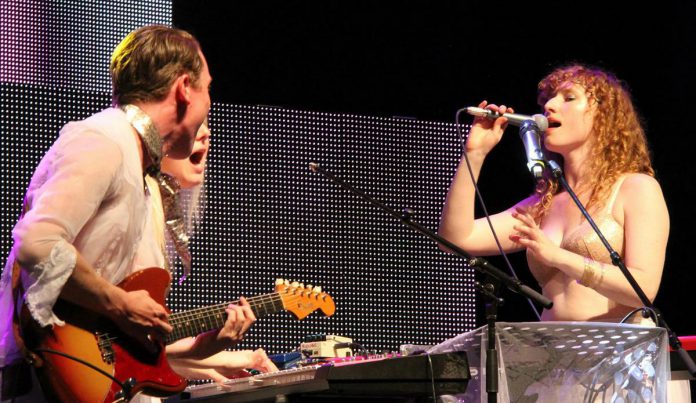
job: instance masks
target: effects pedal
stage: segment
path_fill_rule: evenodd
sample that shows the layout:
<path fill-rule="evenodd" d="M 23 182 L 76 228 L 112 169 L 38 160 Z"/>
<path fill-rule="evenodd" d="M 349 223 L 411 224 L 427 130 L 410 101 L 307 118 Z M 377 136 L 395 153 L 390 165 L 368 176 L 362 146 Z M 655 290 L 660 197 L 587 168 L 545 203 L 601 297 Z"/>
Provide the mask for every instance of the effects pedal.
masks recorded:
<path fill-rule="evenodd" d="M 351 357 L 353 354 L 351 347 L 352 339 L 347 337 L 332 335 L 313 335 L 307 337 L 305 342 L 301 343 L 300 349 L 305 356 L 311 358 Z"/>

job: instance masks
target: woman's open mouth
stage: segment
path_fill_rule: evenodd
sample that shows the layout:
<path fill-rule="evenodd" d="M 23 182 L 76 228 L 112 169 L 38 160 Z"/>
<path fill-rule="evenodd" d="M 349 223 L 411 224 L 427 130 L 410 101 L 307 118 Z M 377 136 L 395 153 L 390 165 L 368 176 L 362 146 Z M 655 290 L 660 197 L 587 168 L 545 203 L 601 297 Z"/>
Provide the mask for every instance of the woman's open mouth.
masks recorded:
<path fill-rule="evenodd" d="M 204 159 L 205 154 L 205 150 L 203 149 L 194 153 L 189 157 L 189 161 L 194 165 L 198 165 L 202 163 Z"/>

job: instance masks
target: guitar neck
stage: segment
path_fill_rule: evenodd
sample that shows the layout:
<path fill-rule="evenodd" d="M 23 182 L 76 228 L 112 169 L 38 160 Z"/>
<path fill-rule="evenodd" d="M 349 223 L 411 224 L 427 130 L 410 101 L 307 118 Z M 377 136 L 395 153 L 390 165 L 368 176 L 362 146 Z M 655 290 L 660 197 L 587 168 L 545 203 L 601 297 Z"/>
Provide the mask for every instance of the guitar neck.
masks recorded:
<path fill-rule="evenodd" d="M 166 344 L 170 344 L 178 340 L 189 337 L 193 337 L 206 332 L 222 328 L 227 318 L 226 309 L 229 304 L 239 304 L 239 301 L 215 305 L 172 314 L 169 317 L 169 324 L 173 327 L 173 331 L 166 336 Z M 247 300 L 253 312 L 257 318 L 270 314 L 278 312 L 284 309 L 283 301 L 278 292 L 247 298 Z"/>

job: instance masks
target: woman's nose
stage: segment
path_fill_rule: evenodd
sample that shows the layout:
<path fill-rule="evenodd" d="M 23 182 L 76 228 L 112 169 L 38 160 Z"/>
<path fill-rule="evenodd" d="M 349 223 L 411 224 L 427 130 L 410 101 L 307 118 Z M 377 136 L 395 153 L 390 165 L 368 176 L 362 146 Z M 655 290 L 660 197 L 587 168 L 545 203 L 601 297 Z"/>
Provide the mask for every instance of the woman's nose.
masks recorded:
<path fill-rule="evenodd" d="M 553 112 L 556 112 L 556 103 L 554 102 L 555 98 L 556 97 L 549 99 L 544 105 L 544 110 L 546 115 L 547 115 Z"/>

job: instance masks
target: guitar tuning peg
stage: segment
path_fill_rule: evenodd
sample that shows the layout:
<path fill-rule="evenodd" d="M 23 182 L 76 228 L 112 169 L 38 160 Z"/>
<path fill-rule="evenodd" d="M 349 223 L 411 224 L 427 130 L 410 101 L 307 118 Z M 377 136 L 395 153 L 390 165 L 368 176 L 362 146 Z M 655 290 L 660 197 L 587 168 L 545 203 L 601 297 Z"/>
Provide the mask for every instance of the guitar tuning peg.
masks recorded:
<path fill-rule="evenodd" d="M 305 286 L 306 289 L 310 291 L 313 289 L 313 286 L 309 284 Z"/>
<path fill-rule="evenodd" d="M 286 282 L 281 278 L 277 278 L 275 281 L 275 285 L 282 285 Z"/>
<path fill-rule="evenodd" d="M 300 283 L 299 286 L 299 288 L 304 289 L 302 288 L 306 288 L 305 287 L 304 283 Z"/>
<path fill-rule="evenodd" d="M 284 285 L 289 286 L 290 286 L 290 282 L 288 280 L 284 280 Z"/>
<path fill-rule="evenodd" d="M 314 287 L 312 291 L 315 293 L 321 293 L 322 290 L 320 286 L 315 286 L 317 287 Z"/>
<path fill-rule="evenodd" d="M 299 283 L 297 282 L 292 282 L 291 285 L 293 288 L 297 288 L 299 285 Z"/>

